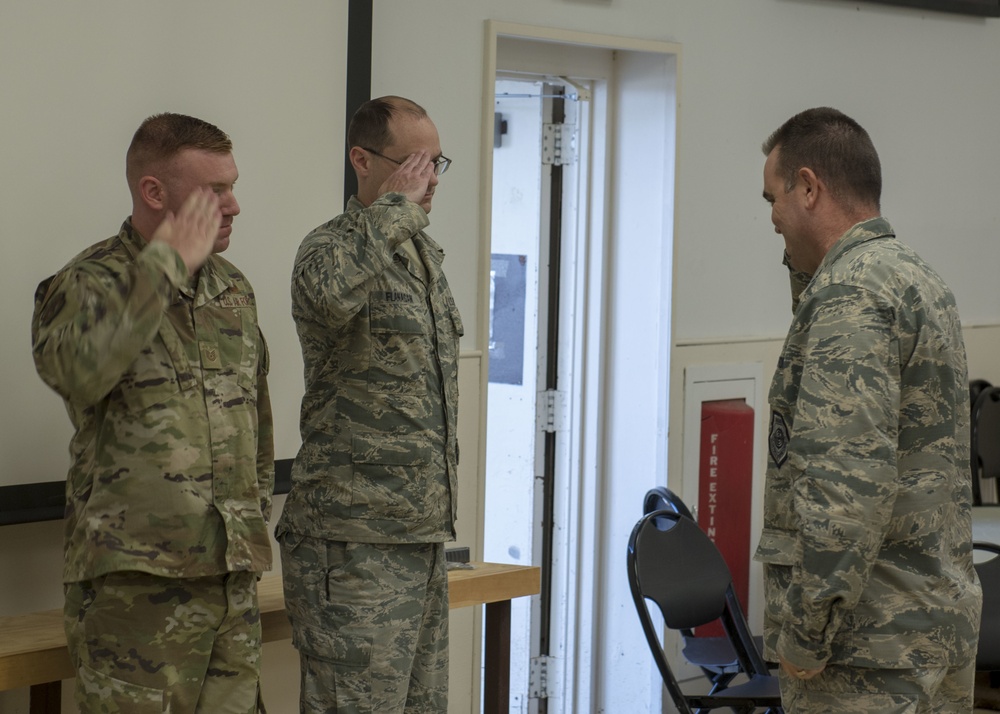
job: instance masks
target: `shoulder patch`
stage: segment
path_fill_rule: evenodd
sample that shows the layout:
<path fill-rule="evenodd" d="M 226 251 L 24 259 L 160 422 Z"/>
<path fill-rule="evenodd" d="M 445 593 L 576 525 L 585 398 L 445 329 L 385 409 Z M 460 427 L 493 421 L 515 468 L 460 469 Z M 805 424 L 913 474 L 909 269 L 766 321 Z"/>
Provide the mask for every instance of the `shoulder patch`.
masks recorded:
<path fill-rule="evenodd" d="M 772 413 L 768 441 L 768 447 L 770 455 L 772 459 L 779 468 L 787 459 L 788 454 L 787 452 L 790 435 L 786 424 L 781 414 L 775 411 Z"/>

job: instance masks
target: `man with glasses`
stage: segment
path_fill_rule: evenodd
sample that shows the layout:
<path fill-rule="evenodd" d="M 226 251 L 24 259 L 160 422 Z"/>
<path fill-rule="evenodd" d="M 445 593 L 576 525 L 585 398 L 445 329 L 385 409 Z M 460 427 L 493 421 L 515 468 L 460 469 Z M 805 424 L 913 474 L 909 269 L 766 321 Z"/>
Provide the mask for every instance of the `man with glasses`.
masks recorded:
<path fill-rule="evenodd" d="M 301 663 L 301 712 L 445 712 L 448 706 L 448 600 L 444 542 L 454 539 L 457 498 L 457 362 L 462 323 L 442 268 L 443 250 L 424 232 L 438 180 L 452 162 L 442 155 L 437 130 L 423 108 L 401 97 L 385 97 L 364 103 L 355 114 L 348 130 L 349 158 L 358 178 L 358 191 L 343 214 L 310 232 L 299 248 L 292 275 L 293 315 L 302 347 L 306 387 L 301 410 L 302 445 L 293 466 L 292 487 L 276 531 L 281 548 L 286 605 Z"/>

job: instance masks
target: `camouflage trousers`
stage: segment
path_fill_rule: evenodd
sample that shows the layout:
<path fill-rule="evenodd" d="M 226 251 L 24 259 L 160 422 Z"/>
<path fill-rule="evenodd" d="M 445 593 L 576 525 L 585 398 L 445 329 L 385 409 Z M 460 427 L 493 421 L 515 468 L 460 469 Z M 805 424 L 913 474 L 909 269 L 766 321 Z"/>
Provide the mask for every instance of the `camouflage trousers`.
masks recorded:
<path fill-rule="evenodd" d="M 300 653 L 301 678 L 300 709 L 303 714 L 337 713 L 342 714 L 442 714 L 447 711 L 448 677 L 448 610 L 447 571 L 443 544 L 377 544 L 337 542 L 284 533 L 279 535 L 286 609 L 292 625 L 293 643 Z"/>
<path fill-rule="evenodd" d="M 783 707 L 786 714 L 936 714 L 967 714 L 973 711 L 974 661 L 958 667 L 926 668 L 890 670 L 829 665 L 817 676 L 809 680 L 800 680 L 788 675 L 782 670 L 779 675 Z"/>
<path fill-rule="evenodd" d="M 237 572 L 211 577 L 176 579 L 135 572 L 116 572 L 95 579 L 65 584 L 64 621 L 71 658 L 77 670 L 76 698 L 81 714 L 250 714 L 264 711 L 259 700 L 261 630 L 256 585 L 256 572 Z"/>

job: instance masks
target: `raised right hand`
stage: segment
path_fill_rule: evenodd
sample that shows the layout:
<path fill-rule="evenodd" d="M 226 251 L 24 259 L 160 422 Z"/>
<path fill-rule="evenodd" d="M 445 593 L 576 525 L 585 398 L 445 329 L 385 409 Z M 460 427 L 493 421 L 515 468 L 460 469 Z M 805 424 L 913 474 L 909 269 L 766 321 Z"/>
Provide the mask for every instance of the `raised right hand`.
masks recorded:
<path fill-rule="evenodd" d="M 434 175 L 434 167 L 429 152 L 422 150 L 411 155 L 401 164 L 397 170 L 386 179 L 379 189 L 379 196 L 392 192 L 403 193 L 410 201 L 419 204 L 423 203 L 431 179 Z"/>
<path fill-rule="evenodd" d="M 211 254 L 218 234 L 222 219 L 218 197 L 210 189 L 198 188 L 190 194 L 176 215 L 169 210 L 152 236 L 151 241 L 163 241 L 175 249 L 182 259 L 191 275 L 195 274 Z"/>

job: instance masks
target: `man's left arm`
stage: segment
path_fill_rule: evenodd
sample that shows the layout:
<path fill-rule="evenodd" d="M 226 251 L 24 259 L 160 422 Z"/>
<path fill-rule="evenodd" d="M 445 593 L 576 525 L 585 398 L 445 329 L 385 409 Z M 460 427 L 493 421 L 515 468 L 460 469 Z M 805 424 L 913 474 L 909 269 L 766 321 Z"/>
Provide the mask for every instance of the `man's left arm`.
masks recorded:
<path fill-rule="evenodd" d="M 832 285 L 815 297 L 788 458 L 798 476 L 794 483 L 793 505 L 797 522 L 798 542 L 789 598 L 790 618 L 784 623 L 777 648 L 782 658 L 805 670 L 822 666 L 831 655 L 832 640 L 864 591 L 891 517 L 897 490 L 897 450 L 900 400 L 898 346 L 891 309 L 864 289 Z"/>
<path fill-rule="evenodd" d="M 270 403 L 268 382 L 269 362 L 269 352 L 262 333 L 258 330 L 261 348 L 260 352 L 261 356 L 258 369 L 257 390 L 257 452 L 256 467 L 261 511 L 266 522 L 270 520 L 275 474 L 272 408 Z"/>

